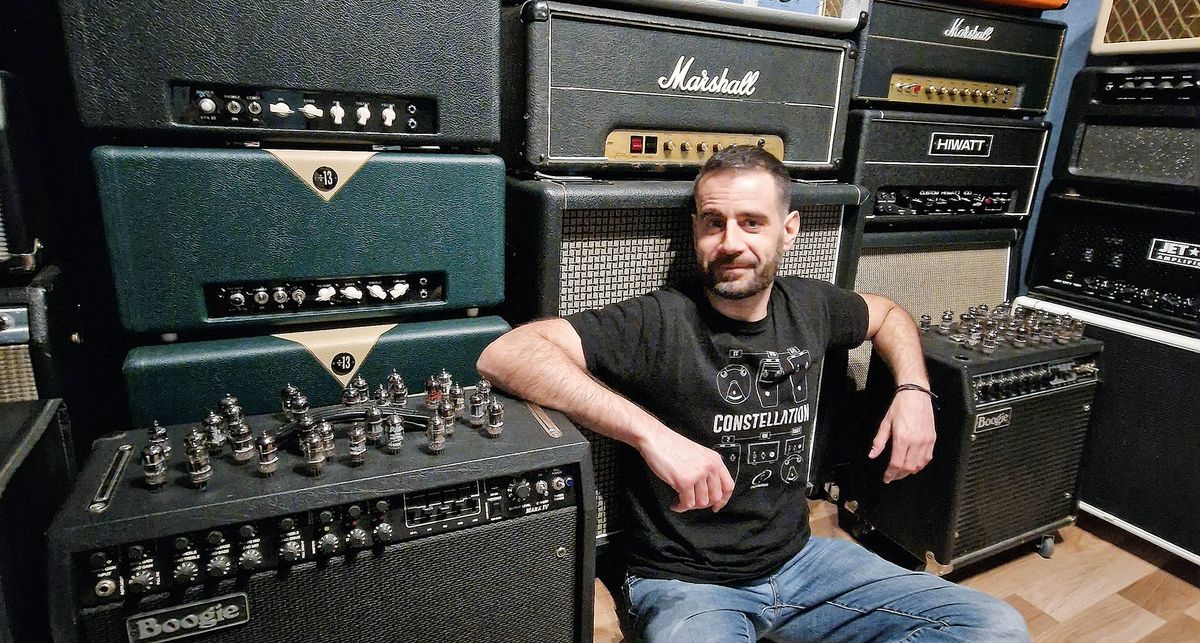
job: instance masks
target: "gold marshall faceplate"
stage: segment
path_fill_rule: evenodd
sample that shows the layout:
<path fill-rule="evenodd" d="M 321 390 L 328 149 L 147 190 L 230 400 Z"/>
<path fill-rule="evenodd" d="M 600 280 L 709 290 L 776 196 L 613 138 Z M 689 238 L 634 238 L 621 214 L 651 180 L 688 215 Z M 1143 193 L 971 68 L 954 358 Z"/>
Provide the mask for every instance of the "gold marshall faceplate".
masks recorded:
<path fill-rule="evenodd" d="M 605 157 L 611 161 L 665 165 L 701 165 L 718 150 L 734 145 L 744 145 L 759 146 L 783 161 L 784 145 L 782 138 L 776 135 L 769 135 L 659 130 L 614 130 L 605 138 Z"/>
<path fill-rule="evenodd" d="M 1015 109 L 1019 101 L 1019 86 L 931 76 L 901 74 L 892 74 L 887 100 L 913 103 L 962 106 L 992 109 Z"/>

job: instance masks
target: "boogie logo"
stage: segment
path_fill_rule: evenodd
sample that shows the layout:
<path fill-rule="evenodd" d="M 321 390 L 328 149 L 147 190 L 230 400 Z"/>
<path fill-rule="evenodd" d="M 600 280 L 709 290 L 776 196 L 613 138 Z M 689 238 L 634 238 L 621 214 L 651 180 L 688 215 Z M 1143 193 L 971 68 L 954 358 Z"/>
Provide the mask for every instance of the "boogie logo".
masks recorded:
<path fill-rule="evenodd" d="M 976 433 L 1003 428 L 1010 426 L 1012 417 L 1012 407 L 1005 408 L 978 415 L 975 422 L 974 431 Z"/>
<path fill-rule="evenodd" d="M 249 619 L 248 595 L 243 592 L 132 616 L 126 620 L 129 643 L 156 643 L 180 639 L 247 623 Z"/>

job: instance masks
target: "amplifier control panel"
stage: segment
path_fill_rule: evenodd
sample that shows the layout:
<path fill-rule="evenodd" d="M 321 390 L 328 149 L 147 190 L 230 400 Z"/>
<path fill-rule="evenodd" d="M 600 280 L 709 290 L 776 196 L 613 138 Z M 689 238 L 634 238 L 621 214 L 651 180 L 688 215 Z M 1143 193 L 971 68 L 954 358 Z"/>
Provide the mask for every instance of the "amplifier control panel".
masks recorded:
<path fill-rule="evenodd" d="M 1061 289 L 1101 300 L 1118 303 L 1194 323 L 1200 320 L 1200 298 L 1178 292 L 1164 291 L 1146 287 L 1140 287 L 1134 283 L 1120 279 L 1067 271 L 1050 279 L 1050 283 Z"/>
<path fill-rule="evenodd" d="M 976 215 L 1008 214 L 1017 195 L 1017 190 L 1006 188 L 972 188 L 931 186 L 919 187 L 901 187 L 885 186 L 877 190 L 872 216 Z"/>
<path fill-rule="evenodd" d="M 1097 85 L 1097 97 L 1100 102 L 1113 104 L 1128 103 L 1197 104 L 1200 100 L 1200 68 L 1193 70 L 1155 71 L 1151 66 L 1135 73 L 1122 73 L 1102 74 Z"/>
<path fill-rule="evenodd" d="M 438 132 L 436 100 L 428 97 L 368 95 L 272 88 L 177 85 L 171 88 L 175 121 L 184 125 L 332 131 L 341 132 L 372 132 L 426 134 Z"/>
<path fill-rule="evenodd" d="M 735 145 L 759 146 L 783 161 L 785 152 L 783 139 L 777 135 L 768 135 L 689 131 L 647 130 L 614 130 L 606 136 L 604 153 L 606 158 L 613 161 L 690 165 L 701 165 L 714 154 L 724 148 Z"/>
<path fill-rule="evenodd" d="M 940 77 L 903 74 L 892 74 L 887 98 L 894 101 L 935 105 L 947 105 L 973 107 L 992 109 L 1010 109 L 1018 105 L 1020 88 L 1013 85 Z"/>
<path fill-rule="evenodd" d="M 81 605 L 88 606 L 123 600 L 128 597 L 211 584 L 269 570 L 285 573 L 290 566 L 342 557 L 385 555 L 385 545 L 559 508 L 575 506 L 578 471 L 573 467 L 555 467 L 429 490 L 328 507 L 296 514 L 249 519 L 237 524 L 214 527 L 201 532 L 176 534 L 158 539 L 132 541 L 121 546 L 89 551 L 76 555 L 77 589 Z"/>
<path fill-rule="evenodd" d="M 432 302 L 444 302 L 446 297 L 446 274 L 441 272 L 387 276 L 329 279 L 246 282 L 234 284 L 213 284 L 205 286 L 205 297 L 210 318 L 216 318 L 244 315 L 372 306 L 391 306 Z"/>

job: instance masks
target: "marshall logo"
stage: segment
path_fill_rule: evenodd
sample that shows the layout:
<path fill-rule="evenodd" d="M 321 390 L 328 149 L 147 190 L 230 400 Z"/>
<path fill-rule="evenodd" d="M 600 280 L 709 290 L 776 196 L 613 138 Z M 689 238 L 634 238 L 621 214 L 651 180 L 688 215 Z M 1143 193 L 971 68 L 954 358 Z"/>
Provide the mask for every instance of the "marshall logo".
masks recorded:
<path fill-rule="evenodd" d="M 128 639 L 130 643 L 156 643 L 181 639 L 247 623 L 249 619 L 248 595 L 244 593 L 238 593 L 132 616 L 126 619 Z"/>
<path fill-rule="evenodd" d="M 1152 241 L 1148 259 L 1153 261 L 1192 268 L 1200 270 L 1200 244 L 1154 238 Z"/>
<path fill-rule="evenodd" d="M 943 32 L 945 36 L 953 38 L 980 41 L 989 41 L 993 35 L 994 27 L 988 27 L 982 29 L 977 25 L 971 26 L 965 25 L 965 18 L 956 18 L 952 25 Z"/>
<path fill-rule="evenodd" d="M 759 71 L 748 71 L 741 79 L 733 80 L 728 79 L 729 68 L 724 68 L 719 75 L 710 76 L 707 70 L 701 69 L 698 75 L 688 75 L 696 57 L 680 56 L 673 71 L 669 77 L 663 76 L 658 79 L 659 88 L 699 93 L 722 94 L 737 96 L 750 96 L 756 92 L 755 84 L 760 75 Z"/>
<path fill-rule="evenodd" d="M 990 156 L 993 134 L 973 134 L 933 132 L 931 136 L 928 155 L 935 156 L 965 156 L 986 157 Z"/>
<path fill-rule="evenodd" d="M 1012 407 L 1005 407 L 1005 408 L 978 415 L 976 419 L 973 432 L 978 433 L 1003 428 L 1010 426 L 1012 417 Z"/>

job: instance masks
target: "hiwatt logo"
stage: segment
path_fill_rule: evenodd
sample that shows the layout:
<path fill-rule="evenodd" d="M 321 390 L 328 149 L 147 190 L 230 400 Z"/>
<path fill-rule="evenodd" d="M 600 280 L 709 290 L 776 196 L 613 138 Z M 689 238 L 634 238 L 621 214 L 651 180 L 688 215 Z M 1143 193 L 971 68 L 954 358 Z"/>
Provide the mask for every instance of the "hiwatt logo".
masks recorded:
<path fill-rule="evenodd" d="M 1152 261 L 1200 269 L 1200 244 L 1154 238 L 1152 241 L 1148 259 Z"/>
<path fill-rule="evenodd" d="M 239 593 L 135 615 L 126 619 L 128 639 L 130 643 L 156 643 L 175 640 L 247 623 L 249 619 L 248 595 L 244 593 Z"/>
<path fill-rule="evenodd" d="M 982 29 L 977 25 L 965 25 L 965 19 L 960 17 L 955 19 L 951 26 L 942 33 L 947 37 L 978 41 L 989 41 L 994 33 L 994 27 L 987 27 Z"/>
<path fill-rule="evenodd" d="M 751 96 L 756 90 L 755 84 L 760 76 L 760 71 L 747 71 L 741 79 L 728 78 L 729 68 L 723 68 L 719 75 L 710 75 L 707 69 L 701 69 L 698 74 L 689 75 L 696 57 L 680 56 L 670 76 L 660 76 L 657 83 L 660 88 L 699 93 L 722 94 L 737 96 Z"/>
<path fill-rule="evenodd" d="M 1005 408 L 981 414 L 976 417 L 973 433 L 978 433 L 1007 427 L 1011 425 L 1012 415 L 1012 407 L 1005 407 Z"/>
<path fill-rule="evenodd" d="M 933 156 L 965 156 L 986 157 L 990 156 L 993 138 L 992 134 L 979 134 L 932 132 L 930 141 L 928 155 Z"/>

